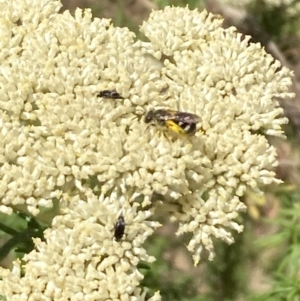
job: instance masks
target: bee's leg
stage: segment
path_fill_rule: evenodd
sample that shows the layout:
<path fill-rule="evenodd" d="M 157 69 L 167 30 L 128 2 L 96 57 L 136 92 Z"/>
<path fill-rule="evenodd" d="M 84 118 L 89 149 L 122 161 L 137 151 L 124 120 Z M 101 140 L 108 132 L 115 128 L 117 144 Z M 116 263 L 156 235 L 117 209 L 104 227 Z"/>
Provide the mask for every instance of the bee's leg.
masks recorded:
<path fill-rule="evenodd" d="M 187 135 L 185 135 L 184 137 L 190 144 L 194 144 L 192 142 L 191 136 Z"/>
<path fill-rule="evenodd" d="M 167 133 L 165 130 L 160 130 L 162 131 L 158 131 L 160 132 L 160 136 L 168 140 L 169 140 Z"/>
<path fill-rule="evenodd" d="M 143 135 L 145 135 L 145 134 L 149 129 L 152 125 L 153 127 L 153 124 L 147 124 L 147 125 L 144 131 Z"/>
<path fill-rule="evenodd" d="M 171 144 L 173 143 L 174 139 L 176 139 L 176 133 L 175 133 L 171 130 L 168 128 L 167 129 L 163 129 L 161 132 L 163 137 Z"/>

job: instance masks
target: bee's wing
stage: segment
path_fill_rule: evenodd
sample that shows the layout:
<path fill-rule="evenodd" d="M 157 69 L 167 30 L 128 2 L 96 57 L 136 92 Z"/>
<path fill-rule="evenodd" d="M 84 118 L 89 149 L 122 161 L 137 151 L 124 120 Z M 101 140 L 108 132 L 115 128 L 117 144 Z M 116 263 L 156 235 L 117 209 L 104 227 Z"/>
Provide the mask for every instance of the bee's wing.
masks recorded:
<path fill-rule="evenodd" d="M 175 120 L 175 118 L 177 111 L 167 110 L 160 110 L 159 116 L 158 119 L 161 120 L 165 121 L 170 120 Z"/>
<path fill-rule="evenodd" d="M 171 119 L 177 122 L 180 122 L 188 124 L 193 123 L 197 123 L 201 121 L 201 117 L 195 114 L 183 112 L 176 112 L 178 113 Z"/>

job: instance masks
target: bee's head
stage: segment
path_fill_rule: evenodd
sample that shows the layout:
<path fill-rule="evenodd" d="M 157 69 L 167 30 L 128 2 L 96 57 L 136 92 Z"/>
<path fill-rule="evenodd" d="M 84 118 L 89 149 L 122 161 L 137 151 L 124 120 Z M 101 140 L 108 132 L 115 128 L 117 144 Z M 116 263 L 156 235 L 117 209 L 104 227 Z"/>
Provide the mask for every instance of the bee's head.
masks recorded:
<path fill-rule="evenodd" d="M 151 123 L 149 122 L 153 121 L 154 117 L 154 110 L 149 110 L 151 111 L 148 111 L 145 117 L 144 122 L 147 123 Z"/>

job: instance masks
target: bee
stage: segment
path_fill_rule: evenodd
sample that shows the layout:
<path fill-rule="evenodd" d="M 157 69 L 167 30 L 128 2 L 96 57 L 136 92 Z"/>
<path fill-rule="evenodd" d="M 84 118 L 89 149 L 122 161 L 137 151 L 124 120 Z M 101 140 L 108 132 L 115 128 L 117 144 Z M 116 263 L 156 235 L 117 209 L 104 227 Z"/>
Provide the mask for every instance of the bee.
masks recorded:
<path fill-rule="evenodd" d="M 190 135 L 190 136 L 195 134 L 197 130 L 197 123 L 201 121 L 201 118 L 197 115 L 191 113 L 175 111 L 163 109 L 156 110 L 150 110 L 146 115 L 144 121 L 146 123 L 154 123 L 160 126 L 164 126 L 168 128 L 177 133 L 183 134 Z"/>
<path fill-rule="evenodd" d="M 123 97 L 115 90 L 103 90 L 102 92 L 101 90 L 97 96 L 98 97 L 106 98 L 117 99 L 123 99 Z"/>
<path fill-rule="evenodd" d="M 121 213 L 118 218 L 116 224 L 115 222 L 114 231 L 114 237 L 116 241 L 120 241 L 122 238 L 124 234 L 125 230 L 125 222 L 123 214 Z"/>

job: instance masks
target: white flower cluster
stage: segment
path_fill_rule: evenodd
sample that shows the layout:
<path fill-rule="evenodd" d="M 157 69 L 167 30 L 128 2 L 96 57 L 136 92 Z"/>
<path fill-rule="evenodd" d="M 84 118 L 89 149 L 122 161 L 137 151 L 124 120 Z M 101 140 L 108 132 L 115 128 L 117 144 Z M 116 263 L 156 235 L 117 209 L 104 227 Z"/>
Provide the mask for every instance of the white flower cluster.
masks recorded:
<path fill-rule="evenodd" d="M 187 248 L 194 253 L 195 265 L 199 262 L 201 252 L 204 248 L 209 251 L 209 258 L 213 259 L 213 238 L 219 238 L 229 243 L 233 242 L 232 234 L 226 228 L 242 231 L 243 227 L 234 221 L 239 211 L 246 209 L 244 204 L 239 200 L 248 187 L 258 192 L 260 186 L 279 181 L 274 178 L 275 174 L 271 169 L 277 164 L 275 147 L 271 147 L 263 134 L 281 136 L 281 125 L 287 122 L 286 118 L 280 116 L 283 112 L 274 97 L 290 97 L 288 90 L 291 83 L 291 73 L 263 50 L 259 44 L 249 44 L 250 37 L 244 37 L 232 28 L 225 30 L 221 27 L 222 21 L 205 12 L 190 11 L 186 8 L 166 8 L 165 10 L 153 13 L 140 29 L 151 42 L 141 44 L 143 51 L 152 54 L 158 59 L 165 56 L 164 65 L 161 71 L 162 79 L 168 86 L 169 99 L 158 105 L 171 106 L 181 110 L 193 112 L 201 116 L 203 135 L 195 135 L 190 144 L 182 138 L 171 143 L 168 152 L 165 151 L 164 169 L 168 169 L 165 174 L 166 180 L 176 172 L 178 179 L 174 177 L 168 187 L 173 189 L 168 196 L 181 204 L 181 209 L 174 212 L 172 218 L 180 222 L 178 234 L 192 232 L 193 236 Z M 180 154 L 171 156 L 172 152 L 181 150 Z M 152 141 L 158 140 L 162 143 L 161 139 L 153 136 Z M 175 164 L 170 168 L 173 159 Z M 159 148 L 165 149 L 166 145 Z"/>
<path fill-rule="evenodd" d="M 22 266 L 19 261 L 15 262 L 12 271 L 5 270 L 1 271 L 2 276 L 1 291 L 5 293 L 7 300 L 40 300 L 141 300 L 145 300 L 146 291 L 142 291 L 139 286 L 143 276 L 137 269 L 137 265 L 141 260 L 151 262 L 155 259 L 148 256 L 141 246 L 147 236 L 151 235 L 157 223 L 144 221 L 152 214 L 148 211 L 138 212 L 136 203 L 131 205 L 121 198 L 122 210 L 128 224 L 126 236 L 128 241 L 119 242 L 112 239 L 112 235 L 115 221 L 111 218 L 117 214 L 117 199 L 113 202 L 108 198 L 97 198 L 93 193 L 86 190 L 87 201 L 81 200 L 76 196 L 70 198 L 70 206 L 55 218 L 52 228 L 45 231 L 45 242 L 35 238 L 36 249 L 23 258 L 25 265 L 25 276 L 21 278 Z M 147 300 L 160 300 L 159 294 Z"/>
<path fill-rule="evenodd" d="M 93 18 L 90 11 L 77 10 L 74 17 L 68 12 L 58 13 L 61 5 L 58 1 L 44 0 L 1 0 L 0 77 L 0 184 L 1 211 L 10 214 L 13 208 L 26 209 L 34 215 L 39 214 L 39 207 L 51 207 L 54 200 L 59 200 L 60 209 L 51 227 L 45 231 L 45 241 L 35 240 L 36 249 L 24 257 L 23 265 L 16 260 L 12 271 L 1 269 L 0 292 L 10 300 L 56 300 L 146 300 L 145 292 L 138 286 L 142 277 L 136 266 L 141 261 L 152 262 L 142 244 L 160 224 L 147 220 L 160 205 L 171 211 L 171 218 L 180 221 L 178 233 L 192 232 L 193 236 L 188 246 L 197 265 L 204 248 L 213 259 L 213 238 L 234 242 L 230 230 L 242 231 L 243 227 L 234 221 L 240 211 L 246 209 L 240 198 L 248 187 L 259 192 L 259 186 L 277 181 L 272 170 L 276 163 L 276 153 L 263 134 L 282 136 L 281 125 L 288 121 L 280 116 L 282 111 L 274 97 L 289 97 L 290 71 L 282 67 L 257 44 L 249 44 L 249 38 L 242 37 L 232 28 L 225 30 L 221 27 L 222 21 L 205 12 L 191 11 L 187 8 L 170 8 L 152 13 L 149 20 L 140 28 L 150 42 L 134 41 L 134 34 L 128 30 L 113 27 L 109 20 Z M 185 136 L 144 123 L 144 116 L 150 110 L 159 108 L 193 113 L 201 117 L 200 131 L 192 136 Z M 126 224 L 124 237 L 119 241 L 113 239 L 115 222 L 122 213 Z M 98 98 L 97 93 L 104 90 L 116 90 L 124 99 Z M 150 300 L 160 300 L 158 292 Z"/>

